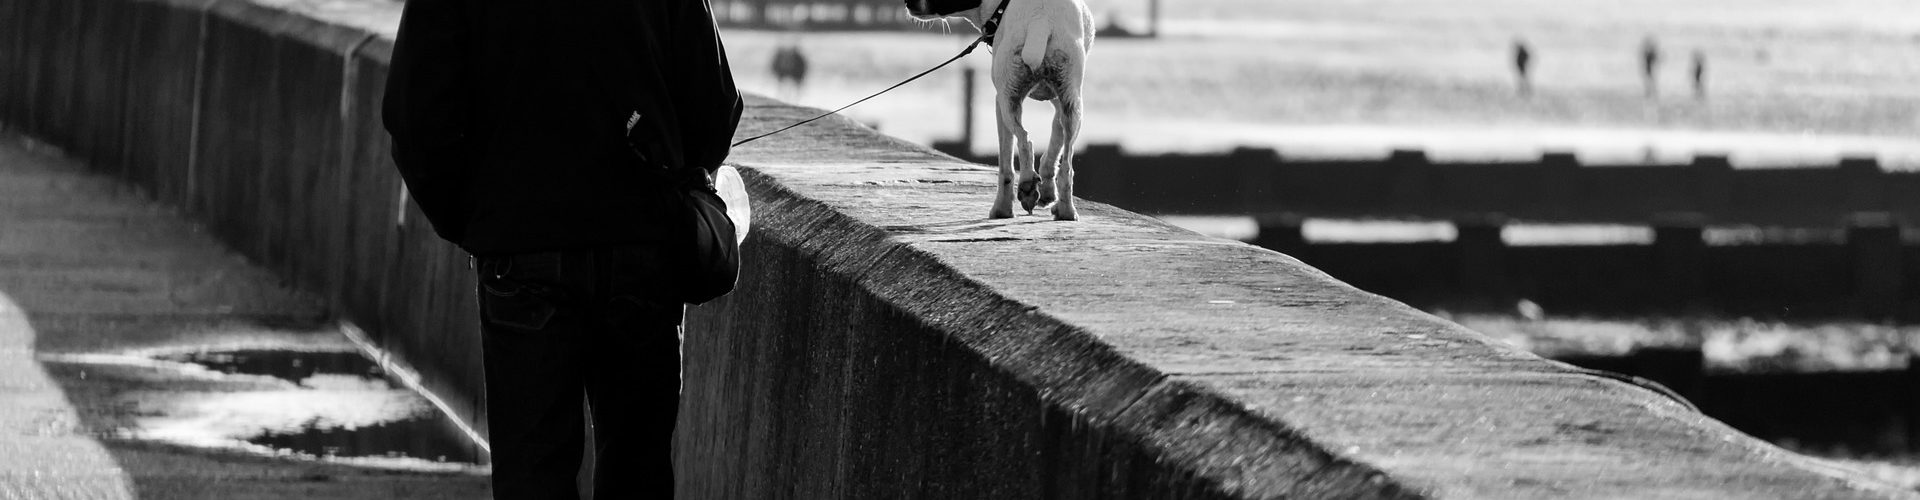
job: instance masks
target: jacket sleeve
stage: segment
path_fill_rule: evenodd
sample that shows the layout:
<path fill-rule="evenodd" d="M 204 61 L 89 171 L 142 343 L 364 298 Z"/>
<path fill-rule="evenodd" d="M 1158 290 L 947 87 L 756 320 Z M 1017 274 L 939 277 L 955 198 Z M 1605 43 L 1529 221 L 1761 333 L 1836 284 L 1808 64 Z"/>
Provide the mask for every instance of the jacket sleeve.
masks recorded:
<path fill-rule="evenodd" d="M 442 238 L 460 243 L 471 208 L 464 193 L 473 173 L 472 161 L 476 158 L 474 122 L 475 90 L 471 84 L 471 30 L 461 8 L 465 0 L 410 0 L 405 3 L 400 29 L 394 44 L 383 104 L 382 120 L 392 139 L 392 155 L 410 194 Z"/>
<path fill-rule="evenodd" d="M 707 0 L 686 0 L 674 25 L 675 69 L 666 75 L 672 90 L 686 164 L 711 171 L 717 169 L 729 154 L 733 135 L 742 116 L 744 105 L 735 85 L 723 44 Z"/>

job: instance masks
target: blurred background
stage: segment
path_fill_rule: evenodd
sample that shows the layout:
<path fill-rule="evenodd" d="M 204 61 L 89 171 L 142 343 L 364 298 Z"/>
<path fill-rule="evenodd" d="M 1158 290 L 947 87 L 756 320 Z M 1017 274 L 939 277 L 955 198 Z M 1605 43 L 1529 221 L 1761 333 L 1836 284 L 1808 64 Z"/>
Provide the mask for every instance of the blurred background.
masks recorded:
<path fill-rule="evenodd" d="M 1920 6 L 1904 0 L 1463 0 L 1088 0 L 1101 31 L 1089 60 L 1079 176 L 1082 197 L 1157 216 L 1188 229 L 1280 250 L 1363 289 L 1393 297 L 1547 357 L 1659 380 L 1731 425 L 1791 449 L 1846 461 L 1911 487 L 1920 482 L 1920 381 L 1912 356 L 1920 339 L 1920 132 Z M 964 21 L 914 22 L 896 1 L 714 0 L 738 78 L 744 89 L 827 110 L 875 92 L 950 57 L 979 33 Z M 985 50 L 952 67 L 845 113 L 883 132 L 987 164 L 996 148 Z M 1052 106 L 1031 103 L 1027 122 L 1045 124 Z M 1033 126 L 1037 145 L 1048 130 Z"/>
<path fill-rule="evenodd" d="M 1405 303 L 1548 359 L 1655 380 L 1730 426 L 1776 444 L 1920 491 L 1920 84 L 1920 2 L 1895 0 L 1087 0 L 1100 30 L 1088 64 L 1076 194 L 1218 238 L 1271 248 L 1355 287 Z M 379 123 L 384 50 L 370 33 L 392 32 L 404 0 L 251 0 L 239 2 L 0 0 L 0 72 L 0 318 L 2 385 L 32 390 L 30 418 L 0 419 L 0 449 L 65 450 L 84 460 L 55 464 L 35 450 L 0 471 L 75 470 L 45 483 L 174 498 L 486 497 L 483 412 L 475 301 L 444 298 L 471 293 L 474 276 L 408 205 Z M 748 91 L 826 110 L 857 100 L 944 61 L 979 35 L 966 21 L 913 21 L 900 0 L 712 0 L 739 83 Z M 845 113 L 854 121 L 967 161 L 988 164 L 997 148 L 986 50 Z M 772 362 L 742 371 L 689 366 L 689 379 L 704 381 L 688 421 L 724 426 L 822 409 L 787 367 L 842 351 L 800 349 L 755 327 L 689 344 L 691 350 Z M 860 404 L 939 384 L 928 404 L 894 412 L 914 420 L 897 432 L 991 432 L 950 409 L 984 393 L 955 385 L 991 375 L 987 397 L 1027 402 L 1026 387 L 937 337 L 876 345 L 932 362 L 886 388 L 821 395 Z M 1044 394 L 993 421 L 1042 422 L 1046 450 L 1087 439 L 1079 417 L 1045 425 L 1057 409 Z M 820 442 L 808 427 L 831 419 L 750 428 L 744 438 L 790 452 Z M 1590 422 L 1547 428 L 1607 454 L 1639 442 Z M 1052 106 L 1031 102 L 1025 118 L 1037 144 L 1046 141 Z M 927 488 L 931 465 L 882 479 Z M 715 420 L 712 406 L 748 400 L 747 412 Z M 772 466 L 762 486 L 812 469 Z M 1128 441 L 1101 452 L 1140 464 Z M 1571 400 L 1529 414 L 1552 414 L 1601 399 Z M 978 199 L 984 216 L 990 170 L 979 168 Z M 1074 227 L 1037 217 L 1034 233 Z M 244 451 L 252 461 L 203 452 L 210 447 Z M 1116 391 L 1162 391 L 1125 380 Z M 1769 452 L 1761 459 L 1820 465 Z"/>
<path fill-rule="evenodd" d="M 1104 34 L 1095 43 L 1086 84 L 1088 143 L 1117 143 L 1138 152 L 1207 151 L 1253 145 L 1283 147 L 1291 154 L 1380 154 L 1395 146 L 1428 146 L 1436 157 L 1530 156 L 1545 146 L 1573 148 L 1605 159 L 1643 159 L 1650 144 L 1658 157 L 1685 158 L 1693 148 L 1738 149 L 1735 156 L 1786 155 L 1828 160 L 1839 152 L 1876 151 L 1910 165 L 1920 161 L 1917 115 L 1920 73 L 1920 18 L 1910 3 L 1889 0 L 1807 1 L 1692 0 L 1688 1 L 1362 0 L 1186 0 L 1164 4 L 1151 16 L 1154 0 L 1089 0 Z M 799 9 L 782 0 L 719 0 L 715 7 L 733 28 L 726 39 L 742 85 L 773 95 L 779 85 L 771 61 L 781 46 L 796 46 L 809 62 L 806 82 L 790 101 L 835 108 L 944 60 L 978 34 L 963 22 L 926 24 L 906 19 L 899 1 L 818 3 Z M 947 71 L 849 111 L 848 115 L 902 138 L 924 142 L 961 137 L 960 71 Z M 1643 84 L 1643 42 L 1655 41 L 1657 99 L 1648 99 Z M 1516 44 L 1530 51 L 1531 96 L 1518 92 L 1514 67 Z M 980 85 L 975 137 L 991 138 L 989 88 Z M 1695 55 L 1705 60 L 1705 96 L 1694 95 L 1692 72 Z M 836 22 L 843 4 L 855 19 L 863 6 L 872 22 Z M 984 69 L 989 57 L 983 50 L 966 63 Z M 1029 112 L 1044 117 L 1047 106 L 1029 106 Z M 812 23 L 795 18 L 803 12 L 815 14 Z"/>

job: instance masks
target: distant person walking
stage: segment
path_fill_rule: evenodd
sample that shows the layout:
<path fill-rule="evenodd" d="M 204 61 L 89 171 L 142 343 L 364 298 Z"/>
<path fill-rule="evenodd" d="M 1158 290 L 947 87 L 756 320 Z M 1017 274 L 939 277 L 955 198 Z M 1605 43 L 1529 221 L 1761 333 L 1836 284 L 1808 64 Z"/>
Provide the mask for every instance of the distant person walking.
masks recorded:
<path fill-rule="evenodd" d="M 777 49 L 771 64 L 771 68 L 777 79 L 777 84 L 782 98 L 789 100 L 797 100 L 802 92 L 808 71 L 808 63 L 807 59 L 796 44 L 790 42 Z"/>
<path fill-rule="evenodd" d="M 1697 100 L 1706 100 L 1705 74 L 1706 70 L 1706 60 L 1703 51 L 1695 49 L 1692 54 L 1692 76 L 1694 93 Z"/>
<path fill-rule="evenodd" d="M 1641 50 L 1643 77 L 1646 97 L 1650 99 L 1657 96 L 1656 72 L 1659 58 L 1659 50 L 1655 39 L 1650 36 L 1644 39 Z"/>
<path fill-rule="evenodd" d="M 1516 39 L 1513 44 L 1514 64 L 1516 75 L 1518 92 L 1523 97 L 1530 96 L 1532 92 L 1529 71 L 1532 57 L 1527 43 L 1522 39 Z"/>

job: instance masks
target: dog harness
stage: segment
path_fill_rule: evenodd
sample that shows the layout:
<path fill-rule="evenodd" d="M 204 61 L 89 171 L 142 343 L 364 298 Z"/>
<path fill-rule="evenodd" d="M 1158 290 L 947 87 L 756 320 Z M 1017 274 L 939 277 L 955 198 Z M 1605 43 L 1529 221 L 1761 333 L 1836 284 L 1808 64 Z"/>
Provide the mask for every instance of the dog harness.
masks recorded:
<path fill-rule="evenodd" d="M 1000 22 L 1012 0 L 1003 0 L 981 27 L 982 36 L 971 43 L 958 54 L 946 61 L 883 90 L 834 110 L 782 128 L 733 143 L 730 147 L 737 147 L 802 126 L 835 114 L 908 84 L 943 68 L 967 56 L 983 43 L 992 46 Z M 956 12 L 979 6 L 976 2 L 973 7 L 965 7 L 954 10 Z"/>

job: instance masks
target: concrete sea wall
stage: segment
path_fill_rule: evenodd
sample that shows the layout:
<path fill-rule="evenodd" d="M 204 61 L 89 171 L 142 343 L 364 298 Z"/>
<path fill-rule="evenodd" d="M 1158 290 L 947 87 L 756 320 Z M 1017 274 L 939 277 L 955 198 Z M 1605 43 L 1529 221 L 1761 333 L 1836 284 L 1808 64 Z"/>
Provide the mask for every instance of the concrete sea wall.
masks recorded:
<path fill-rule="evenodd" d="M 1539 359 L 1393 301 L 1356 290 L 1279 253 L 1198 235 L 1095 202 L 1083 206 L 1083 222 L 983 219 L 992 181 L 989 171 L 838 119 L 735 152 L 756 201 L 743 285 L 736 294 L 689 313 L 686 388 L 677 451 L 682 490 L 693 498 L 1541 498 L 1881 498 L 1895 495 L 1735 432 L 1651 391 Z M 482 421 L 470 277 L 458 249 L 437 241 L 404 197 L 376 113 L 398 6 L 273 0 L 0 0 L 0 120 L 124 177 L 206 222 L 235 248 L 318 293 L 412 366 L 466 418 Z M 755 98 L 742 134 L 766 130 L 814 112 Z"/>

